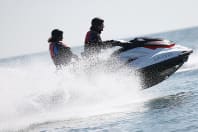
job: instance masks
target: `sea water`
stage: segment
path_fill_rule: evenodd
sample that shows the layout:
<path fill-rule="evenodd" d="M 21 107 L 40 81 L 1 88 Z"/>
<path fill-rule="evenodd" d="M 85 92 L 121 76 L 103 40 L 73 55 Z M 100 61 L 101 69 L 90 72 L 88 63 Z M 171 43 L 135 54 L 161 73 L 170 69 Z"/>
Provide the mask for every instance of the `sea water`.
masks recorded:
<path fill-rule="evenodd" d="M 75 62 L 59 71 L 57 71 L 51 60 L 48 53 L 43 53 L 5 59 L 0 60 L 0 78 L 1 82 L 0 93 L 0 131 L 36 131 L 45 132 L 86 131 L 105 131 L 148 132 L 158 131 L 163 132 L 172 131 L 176 132 L 189 131 L 198 131 L 198 92 L 197 88 L 198 84 L 198 64 L 197 57 L 198 27 L 193 28 L 151 35 L 148 36 L 166 38 L 174 41 L 179 44 L 186 46 L 194 50 L 187 63 L 178 71 L 168 79 L 157 85 L 145 90 L 141 90 L 140 78 L 135 74 L 133 74 L 133 70 L 126 67 L 121 70 L 114 70 L 115 66 L 110 68 L 103 65 L 92 68 L 92 64 L 87 61 L 81 61 L 76 64 Z M 103 58 L 107 57 L 104 54 Z"/>

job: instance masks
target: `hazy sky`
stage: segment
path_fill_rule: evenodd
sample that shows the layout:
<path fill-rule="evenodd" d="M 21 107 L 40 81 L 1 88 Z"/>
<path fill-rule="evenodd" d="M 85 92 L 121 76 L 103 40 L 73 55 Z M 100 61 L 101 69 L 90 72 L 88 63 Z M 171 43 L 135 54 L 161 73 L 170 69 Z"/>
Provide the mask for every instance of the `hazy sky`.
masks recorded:
<path fill-rule="evenodd" d="M 0 47 L 0 58 L 3 58 L 17 55 L 26 54 L 48 50 L 48 46 L 47 39 L 50 37 L 51 29 L 58 28 L 64 31 L 64 42 L 73 47 L 79 45 L 83 45 L 84 38 L 86 33 L 89 29 L 91 19 L 96 16 L 105 19 L 105 28 L 102 34 L 103 40 L 120 38 L 133 37 L 146 34 L 178 29 L 187 27 L 198 26 L 198 0 L 0 0 L 0 38 L 1 42 Z"/>

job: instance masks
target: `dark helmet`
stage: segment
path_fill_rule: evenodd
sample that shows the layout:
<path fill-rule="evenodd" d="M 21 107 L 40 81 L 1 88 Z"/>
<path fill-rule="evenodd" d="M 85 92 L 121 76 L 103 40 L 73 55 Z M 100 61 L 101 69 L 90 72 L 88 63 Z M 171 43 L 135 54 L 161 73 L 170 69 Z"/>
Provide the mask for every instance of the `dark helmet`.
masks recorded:
<path fill-rule="evenodd" d="M 93 26 L 99 26 L 103 24 L 104 22 L 104 20 L 100 18 L 96 17 L 92 19 L 91 24 Z"/>
<path fill-rule="evenodd" d="M 58 37 L 63 35 L 63 31 L 62 31 L 58 29 L 54 29 L 51 33 L 51 36 L 54 37 Z"/>

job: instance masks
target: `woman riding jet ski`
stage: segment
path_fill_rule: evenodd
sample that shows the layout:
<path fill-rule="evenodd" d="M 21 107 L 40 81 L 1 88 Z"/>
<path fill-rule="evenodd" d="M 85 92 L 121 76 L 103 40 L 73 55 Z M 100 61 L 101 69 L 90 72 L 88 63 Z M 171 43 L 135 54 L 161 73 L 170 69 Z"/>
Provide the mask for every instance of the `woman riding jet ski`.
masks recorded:
<path fill-rule="evenodd" d="M 78 59 L 77 55 L 73 54 L 71 50 L 70 51 L 70 47 L 67 46 L 61 42 L 63 39 L 63 31 L 56 29 L 55 29 L 51 32 L 51 36 L 48 41 L 50 43 L 49 48 L 51 57 L 56 67 L 59 68 L 66 65 L 70 63 L 72 58 Z"/>

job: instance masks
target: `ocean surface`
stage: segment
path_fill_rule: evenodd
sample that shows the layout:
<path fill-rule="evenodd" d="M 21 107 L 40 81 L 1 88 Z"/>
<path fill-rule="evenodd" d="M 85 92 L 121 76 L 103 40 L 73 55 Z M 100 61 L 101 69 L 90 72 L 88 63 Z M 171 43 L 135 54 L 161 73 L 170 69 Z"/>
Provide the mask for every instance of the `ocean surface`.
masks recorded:
<path fill-rule="evenodd" d="M 141 90 L 138 77 L 132 74 L 128 74 L 128 68 L 119 71 L 109 72 L 103 66 L 92 69 L 90 73 L 87 69 L 91 64 L 88 62 L 82 62 L 77 65 L 72 64 L 61 71 L 57 71 L 50 58 L 48 52 L 29 55 L 17 56 L 18 57 L 0 59 L 0 78 L 1 82 L 0 91 L 0 131 L 4 132 L 8 131 L 33 132 L 198 132 L 198 61 L 197 57 L 198 43 L 198 26 L 190 28 L 167 32 L 149 35 L 144 36 L 160 37 L 175 41 L 176 43 L 193 49 L 193 53 L 186 64 L 173 75 L 169 78 L 161 83 L 146 90 Z M 80 54 L 81 48 L 73 48 L 74 53 Z"/>

